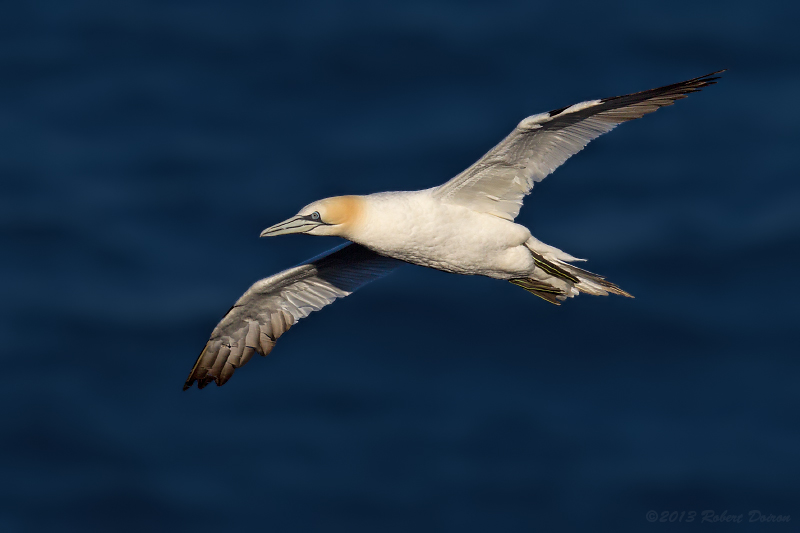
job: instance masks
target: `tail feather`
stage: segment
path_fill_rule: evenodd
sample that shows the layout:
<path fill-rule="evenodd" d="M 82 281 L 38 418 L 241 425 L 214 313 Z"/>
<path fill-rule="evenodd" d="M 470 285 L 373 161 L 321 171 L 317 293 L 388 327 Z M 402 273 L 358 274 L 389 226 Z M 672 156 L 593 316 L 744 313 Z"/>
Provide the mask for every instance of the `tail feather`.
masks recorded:
<path fill-rule="evenodd" d="M 608 281 L 602 276 L 568 264 L 559 262 L 561 267 L 567 270 L 575 276 L 579 278 L 580 282 L 574 286 L 581 291 L 589 293 L 586 289 L 590 286 L 598 287 L 606 292 L 630 298 L 635 298 L 630 294 L 622 289 L 615 284 Z"/>
<path fill-rule="evenodd" d="M 610 293 L 632 298 L 633 296 L 607 280 L 602 276 L 574 266 L 569 262 L 582 261 L 558 249 L 543 243 L 531 237 L 526 244 L 534 259 L 535 267 L 531 277 L 512 279 L 511 282 L 548 301 L 557 305 L 568 297 L 576 296 L 580 292 L 595 295 L 606 295 Z"/>
<path fill-rule="evenodd" d="M 576 277 L 555 263 L 547 260 L 540 254 L 532 250 L 531 252 L 534 258 L 535 264 L 536 266 L 552 276 L 577 284 L 580 280 Z M 566 264 L 559 261 L 559 263 L 566 265 Z"/>
<path fill-rule="evenodd" d="M 559 296 L 564 297 L 564 293 L 562 290 L 540 281 L 529 278 L 516 278 L 508 280 L 513 284 L 521 287 L 531 293 L 555 305 L 560 305 L 560 301 L 556 298 Z"/>

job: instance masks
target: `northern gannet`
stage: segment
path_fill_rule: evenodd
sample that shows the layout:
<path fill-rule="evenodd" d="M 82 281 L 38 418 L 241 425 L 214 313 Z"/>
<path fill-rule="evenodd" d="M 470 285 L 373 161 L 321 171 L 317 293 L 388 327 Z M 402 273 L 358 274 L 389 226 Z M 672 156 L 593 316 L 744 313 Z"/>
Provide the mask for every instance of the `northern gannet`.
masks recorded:
<path fill-rule="evenodd" d="M 279 337 L 300 319 L 408 262 L 457 274 L 486 276 L 511 282 L 555 305 L 582 292 L 595 295 L 615 294 L 633 297 L 605 278 L 569 264 L 581 260 L 536 239 L 527 228 L 513 222 L 532 187 L 594 139 L 622 123 L 645 115 L 716 82 L 719 71 L 687 81 L 632 94 L 584 102 L 524 118 L 510 134 L 473 165 L 443 185 L 420 191 L 386 192 L 360 196 L 342 196 L 323 199 L 305 206 L 293 217 L 263 230 L 261 237 L 298 233 L 342 237 L 350 241 L 299 265 L 259 281 L 249 288 L 216 326 L 185 382 L 184 391 L 197 381 L 199 389 L 214 381 L 221 386 L 256 353 L 268 355 Z"/>

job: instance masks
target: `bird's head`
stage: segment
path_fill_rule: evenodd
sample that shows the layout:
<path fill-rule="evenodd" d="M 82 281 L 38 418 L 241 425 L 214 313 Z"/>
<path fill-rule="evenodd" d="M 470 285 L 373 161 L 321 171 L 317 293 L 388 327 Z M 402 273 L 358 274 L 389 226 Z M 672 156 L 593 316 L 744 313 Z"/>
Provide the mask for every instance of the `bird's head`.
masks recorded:
<path fill-rule="evenodd" d="M 304 233 L 314 235 L 341 236 L 347 238 L 355 225 L 362 217 L 364 209 L 364 201 L 362 197 L 356 196 L 339 196 L 320 200 L 307 205 L 294 216 L 284 221 L 265 229 L 260 236 L 267 237 L 296 233 Z"/>

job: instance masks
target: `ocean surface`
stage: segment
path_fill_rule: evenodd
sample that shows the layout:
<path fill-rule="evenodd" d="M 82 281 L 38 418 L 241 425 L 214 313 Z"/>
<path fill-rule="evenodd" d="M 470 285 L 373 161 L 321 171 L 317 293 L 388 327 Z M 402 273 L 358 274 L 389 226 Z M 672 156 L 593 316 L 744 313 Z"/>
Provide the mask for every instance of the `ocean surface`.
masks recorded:
<path fill-rule="evenodd" d="M 286 531 L 386 532 L 791 531 L 800 523 L 800 346 L 799 336 L 800 180 L 798 174 L 800 55 L 797 2 L 374 2 L 84 1 L 9 3 L 0 19 L 0 318 L 3 422 L 0 437 L 0 532 Z M 181 392 L 181 385 L 217 320 L 251 283 L 339 244 L 340 240 L 299 235 L 259 240 L 259 232 L 322 196 L 427 188 L 442 183 L 475 161 L 526 116 L 578 102 L 656 87 L 727 68 L 719 84 L 599 138 L 535 188 L 518 219 L 541 240 L 590 261 L 584 267 L 607 276 L 637 298 L 581 296 L 557 308 L 507 283 L 408 266 L 296 325 L 267 358 L 256 358 L 224 386 Z M 790 523 L 750 523 L 751 511 L 790 517 Z M 740 516 L 743 523 L 703 523 L 708 520 Z"/>

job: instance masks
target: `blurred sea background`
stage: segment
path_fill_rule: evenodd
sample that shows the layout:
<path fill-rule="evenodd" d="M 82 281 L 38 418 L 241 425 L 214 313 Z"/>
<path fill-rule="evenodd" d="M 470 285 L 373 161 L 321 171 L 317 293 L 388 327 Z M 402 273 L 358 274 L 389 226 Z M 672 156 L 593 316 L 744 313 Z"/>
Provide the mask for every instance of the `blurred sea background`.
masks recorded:
<path fill-rule="evenodd" d="M 790 531 L 800 520 L 800 409 L 798 319 L 800 244 L 800 184 L 797 161 L 800 117 L 800 8 L 793 2 L 327 2 L 85 0 L 8 3 L 0 20 L 0 315 L 3 423 L 0 438 L 0 532 L 317 531 L 368 532 L 445 531 L 683 531 L 703 528 L 700 512 L 791 515 L 790 524 L 715 524 L 721 530 Z M 218 319 L 251 283 L 335 246 L 338 240 L 303 236 L 257 239 L 261 230 L 323 196 L 427 188 L 442 183 L 471 164 L 529 115 L 586 100 L 644 90 L 723 69 L 729 69 L 717 85 L 603 136 L 535 187 L 518 219 L 543 241 L 590 261 L 584 265 L 636 295 L 636 300 L 582 296 L 556 308 L 509 284 L 408 266 L 295 326 L 267 359 L 256 358 L 223 387 L 181 392 L 184 379 Z M 682 522 L 650 524 L 647 512 L 687 512 Z"/>

